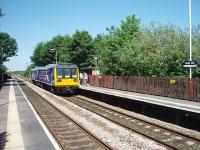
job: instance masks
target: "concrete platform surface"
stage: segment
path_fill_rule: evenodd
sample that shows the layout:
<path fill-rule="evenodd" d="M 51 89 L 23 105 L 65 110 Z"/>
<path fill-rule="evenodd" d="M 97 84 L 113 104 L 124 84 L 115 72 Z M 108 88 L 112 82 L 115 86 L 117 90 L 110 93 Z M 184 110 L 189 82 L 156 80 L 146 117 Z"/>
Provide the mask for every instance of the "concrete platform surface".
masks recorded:
<path fill-rule="evenodd" d="M 58 145 L 56 143 L 44 125 L 39 117 L 34 110 L 32 106 L 28 101 L 21 90 L 17 83 L 13 80 L 8 80 L 10 81 L 6 82 L 0 90 L 0 149 L 11 150 L 50 150 L 59 149 Z"/>
<path fill-rule="evenodd" d="M 80 88 L 86 90 L 101 93 L 111 95 L 119 97 L 131 99 L 132 100 L 144 102 L 153 104 L 177 109 L 191 112 L 195 113 L 199 113 L 200 115 L 200 102 L 197 102 L 185 100 L 177 99 L 166 97 L 157 96 L 145 94 L 136 93 L 132 92 L 118 90 L 106 88 L 90 86 L 85 86 L 81 85 Z"/>

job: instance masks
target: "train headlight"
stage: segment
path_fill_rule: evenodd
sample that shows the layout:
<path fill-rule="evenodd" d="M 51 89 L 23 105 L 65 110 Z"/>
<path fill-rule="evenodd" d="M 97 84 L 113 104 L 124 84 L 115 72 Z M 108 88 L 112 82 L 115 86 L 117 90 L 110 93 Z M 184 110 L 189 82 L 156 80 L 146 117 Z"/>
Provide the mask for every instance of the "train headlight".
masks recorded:
<path fill-rule="evenodd" d="M 57 82 L 61 82 L 63 80 L 59 79 L 58 78 Z"/>
<path fill-rule="evenodd" d="M 76 77 L 75 79 L 72 80 L 75 82 L 77 82 L 78 81 Z"/>

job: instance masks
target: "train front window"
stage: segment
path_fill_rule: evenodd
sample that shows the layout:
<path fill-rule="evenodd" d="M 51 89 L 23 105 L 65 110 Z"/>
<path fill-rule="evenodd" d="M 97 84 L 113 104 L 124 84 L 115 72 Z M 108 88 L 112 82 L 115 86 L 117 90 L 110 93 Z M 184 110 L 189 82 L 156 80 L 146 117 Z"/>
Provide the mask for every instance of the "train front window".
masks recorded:
<path fill-rule="evenodd" d="M 57 74 L 58 78 L 62 78 L 62 69 L 57 68 Z"/>
<path fill-rule="evenodd" d="M 76 78 L 77 76 L 77 70 L 78 69 L 75 68 L 71 69 L 71 74 L 72 78 Z"/>
<path fill-rule="evenodd" d="M 77 78 L 78 76 L 77 72 L 77 68 L 57 68 L 57 74 L 58 78 Z"/>
<path fill-rule="evenodd" d="M 69 78 L 70 76 L 70 69 L 63 69 L 63 74 L 64 78 Z"/>

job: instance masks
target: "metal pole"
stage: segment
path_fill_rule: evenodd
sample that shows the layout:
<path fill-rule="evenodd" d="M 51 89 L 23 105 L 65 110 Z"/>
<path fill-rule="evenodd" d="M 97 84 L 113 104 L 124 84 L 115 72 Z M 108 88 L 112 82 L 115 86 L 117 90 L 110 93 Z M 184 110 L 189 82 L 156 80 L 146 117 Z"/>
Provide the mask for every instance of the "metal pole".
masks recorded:
<path fill-rule="evenodd" d="M 56 59 L 55 62 L 57 65 L 57 49 L 53 48 L 49 50 L 52 51 L 56 52 L 56 57 L 55 55 Z"/>
<path fill-rule="evenodd" d="M 191 14 L 191 0 L 189 0 L 189 16 L 190 30 L 189 28 L 190 32 L 190 61 L 192 61 L 192 27 Z M 190 66 L 190 75 L 189 76 L 191 80 L 192 77 L 192 69 Z"/>
<path fill-rule="evenodd" d="M 191 4 L 191 0 L 189 0 L 189 30 L 190 34 L 189 32 L 190 36 L 190 41 L 189 39 L 190 43 L 190 63 L 192 60 L 192 17 L 191 19 L 192 13 Z M 191 99 L 192 101 L 193 97 L 193 86 L 192 71 L 192 67 L 190 67 L 189 70 L 190 70 L 189 79 L 189 99 Z"/>
<path fill-rule="evenodd" d="M 98 65 L 98 60 L 96 60 L 97 72 L 99 70 Z"/>
<path fill-rule="evenodd" d="M 57 63 L 57 48 L 56 50 L 56 65 Z"/>

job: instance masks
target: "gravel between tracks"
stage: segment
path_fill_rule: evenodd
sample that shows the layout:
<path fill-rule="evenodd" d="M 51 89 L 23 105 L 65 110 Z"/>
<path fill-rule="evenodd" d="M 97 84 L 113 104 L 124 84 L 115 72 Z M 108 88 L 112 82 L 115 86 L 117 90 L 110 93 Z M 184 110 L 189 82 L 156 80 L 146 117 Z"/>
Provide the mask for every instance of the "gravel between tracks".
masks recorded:
<path fill-rule="evenodd" d="M 132 112 L 118 107 L 112 106 L 102 102 L 98 101 L 88 98 L 87 98 L 83 96 L 77 96 L 79 97 L 87 100 L 92 102 L 103 106 L 109 108 L 123 113 L 140 119 L 143 120 L 148 121 L 152 123 L 154 123 L 160 126 L 162 126 L 168 129 L 176 131 L 186 135 L 188 135 L 192 137 L 194 137 L 198 139 L 200 139 L 200 132 L 184 128 L 180 126 L 173 124 L 161 121 L 160 120 L 148 117 L 147 116 Z"/>
<path fill-rule="evenodd" d="M 167 149 L 163 147 L 157 143 L 138 134 L 128 130 L 109 121 L 95 114 L 69 102 L 59 97 L 48 92 L 29 83 L 24 81 L 28 86 L 50 102 L 64 113 L 69 116 L 76 121 L 81 124 L 88 130 L 92 133 L 97 136 L 102 140 L 110 145 L 114 149 L 126 150 L 128 149 L 141 150 L 141 149 L 145 150 L 156 149 L 163 150 Z"/>

